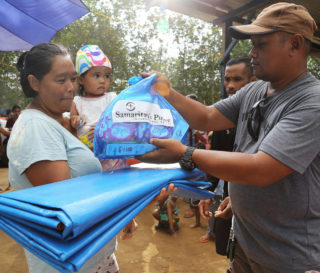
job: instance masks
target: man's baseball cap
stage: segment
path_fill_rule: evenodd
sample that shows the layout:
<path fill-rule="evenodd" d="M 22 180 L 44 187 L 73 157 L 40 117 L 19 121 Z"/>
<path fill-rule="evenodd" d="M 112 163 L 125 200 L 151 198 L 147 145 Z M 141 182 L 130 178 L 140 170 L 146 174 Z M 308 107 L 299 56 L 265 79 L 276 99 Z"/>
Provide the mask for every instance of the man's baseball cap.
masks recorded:
<path fill-rule="evenodd" d="M 234 38 L 239 39 L 249 39 L 253 35 L 259 35 L 271 33 L 278 31 L 282 31 L 294 34 L 300 34 L 304 36 L 308 40 L 312 41 L 314 33 L 317 28 L 317 26 L 314 20 L 305 7 L 290 3 L 280 2 L 269 6 L 262 10 L 260 14 L 257 17 L 251 24 L 238 26 L 233 26 L 229 28 L 230 33 Z"/>

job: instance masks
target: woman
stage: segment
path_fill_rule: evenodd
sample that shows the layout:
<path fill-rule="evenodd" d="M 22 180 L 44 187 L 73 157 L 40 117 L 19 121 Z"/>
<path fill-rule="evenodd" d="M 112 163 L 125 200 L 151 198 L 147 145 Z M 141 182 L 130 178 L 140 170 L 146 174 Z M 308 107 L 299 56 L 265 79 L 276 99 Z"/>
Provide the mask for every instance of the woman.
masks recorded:
<path fill-rule="evenodd" d="M 20 189 L 59 181 L 102 171 L 99 160 L 94 157 L 93 153 L 67 130 L 63 127 L 65 123 L 64 112 L 69 111 L 77 89 L 76 72 L 70 56 L 64 48 L 54 44 L 44 43 L 35 46 L 29 51 L 20 56 L 17 66 L 20 76 L 20 82 L 24 93 L 28 98 L 32 98 L 31 102 L 21 114 L 12 131 L 8 145 L 9 169 L 9 180 L 14 189 Z M 119 270 L 114 254 L 116 246 L 116 238 L 114 238 L 86 263 L 79 272 L 106 272 L 115 273 Z M 30 273 L 58 273 L 55 269 L 26 250 L 25 251 Z"/>
<path fill-rule="evenodd" d="M 15 104 L 12 108 L 12 109 L 9 115 L 8 114 L 8 119 L 6 123 L 6 126 L 5 127 L 9 129 L 11 131 L 12 128 L 14 124 L 18 118 L 21 113 L 21 107 L 19 105 Z"/>

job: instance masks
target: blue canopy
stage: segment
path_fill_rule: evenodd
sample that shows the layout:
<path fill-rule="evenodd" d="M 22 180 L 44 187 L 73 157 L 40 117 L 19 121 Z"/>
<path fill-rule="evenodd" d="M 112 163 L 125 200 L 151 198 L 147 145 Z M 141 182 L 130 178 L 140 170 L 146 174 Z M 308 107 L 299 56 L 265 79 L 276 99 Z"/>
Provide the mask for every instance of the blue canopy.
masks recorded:
<path fill-rule="evenodd" d="M 45 42 L 49 42 L 59 30 L 89 12 L 88 8 L 79 0 L 56 0 L 52 1 L 44 0 L 0 0 L 0 50 L 5 51 L 24 50 L 28 50 L 34 45 Z"/>
<path fill-rule="evenodd" d="M 71 272 L 78 271 L 85 262 L 97 252 L 119 232 L 151 201 L 158 195 L 161 189 L 170 183 L 174 183 L 178 188 L 178 192 L 184 196 L 200 199 L 213 198 L 213 193 L 201 189 L 211 184 L 207 182 L 189 181 L 201 179 L 205 174 L 201 171 L 196 169 L 190 173 L 179 168 L 162 169 L 138 167 L 130 167 L 115 171 L 94 174 L 45 185 L 7 193 L 0 195 L 0 228 L 24 247 L 46 262 L 62 272 Z"/>

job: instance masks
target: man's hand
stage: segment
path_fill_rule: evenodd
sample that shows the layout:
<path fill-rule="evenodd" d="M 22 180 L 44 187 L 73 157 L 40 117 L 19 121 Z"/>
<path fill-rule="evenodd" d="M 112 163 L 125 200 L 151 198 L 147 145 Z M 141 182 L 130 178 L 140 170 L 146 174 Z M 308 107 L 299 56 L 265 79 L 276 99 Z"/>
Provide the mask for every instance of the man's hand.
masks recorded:
<path fill-rule="evenodd" d="M 212 212 L 209 211 L 209 206 L 212 201 L 211 199 L 206 199 L 208 200 L 201 200 L 198 205 L 200 214 L 200 216 L 204 219 L 208 221 L 212 216 Z"/>
<path fill-rule="evenodd" d="M 222 202 L 219 207 L 218 209 L 215 213 L 215 217 L 218 218 L 228 219 L 232 218 L 233 214 L 231 207 L 231 204 L 230 197 L 226 197 Z"/>
<path fill-rule="evenodd" d="M 148 77 L 155 73 L 157 74 L 157 80 L 153 87 L 158 93 L 164 97 L 165 97 L 169 96 L 170 92 L 170 83 L 165 74 L 159 72 L 155 72 L 153 71 L 149 73 L 144 72 L 140 75 L 144 78 Z"/>
<path fill-rule="evenodd" d="M 185 152 L 187 148 L 187 146 L 183 145 L 180 141 L 173 139 L 151 139 L 149 144 L 152 144 L 158 147 L 158 149 L 154 151 L 141 156 L 137 156 L 136 158 L 141 161 L 143 162 L 150 163 L 156 163 L 160 164 L 169 163 L 173 163 L 178 162 Z"/>

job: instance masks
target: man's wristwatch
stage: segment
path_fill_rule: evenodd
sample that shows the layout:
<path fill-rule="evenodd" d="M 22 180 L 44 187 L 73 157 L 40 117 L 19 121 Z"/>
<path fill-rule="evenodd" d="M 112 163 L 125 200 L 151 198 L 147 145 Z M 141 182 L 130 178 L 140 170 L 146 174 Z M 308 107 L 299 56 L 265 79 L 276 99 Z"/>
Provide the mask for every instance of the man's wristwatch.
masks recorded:
<path fill-rule="evenodd" d="M 192 170 L 196 167 L 193 161 L 192 160 L 192 155 L 194 151 L 197 148 L 193 147 L 187 147 L 187 149 L 183 156 L 180 158 L 179 163 L 182 169 L 191 171 Z"/>

